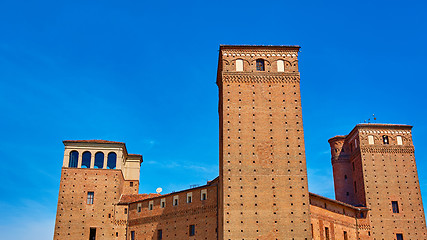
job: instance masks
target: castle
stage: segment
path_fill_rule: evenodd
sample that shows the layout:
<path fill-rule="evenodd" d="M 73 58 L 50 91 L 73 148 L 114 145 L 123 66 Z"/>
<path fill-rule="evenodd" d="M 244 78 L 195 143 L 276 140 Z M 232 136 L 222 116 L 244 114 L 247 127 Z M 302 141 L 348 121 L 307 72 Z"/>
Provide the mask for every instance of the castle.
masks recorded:
<path fill-rule="evenodd" d="M 300 92 L 300 76 L 298 68 L 299 46 L 260 46 L 220 45 L 217 81 L 219 91 L 219 176 L 203 186 L 166 194 L 138 194 L 140 166 L 143 160 L 141 155 L 129 154 L 124 143 L 101 140 L 71 140 L 63 141 L 65 148 L 58 201 L 54 239 L 126 239 L 131 240 L 156 239 L 283 240 L 327 240 L 340 239 L 405 240 L 426 239 L 426 226 L 411 134 L 411 126 L 391 124 L 357 124 L 348 135 L 329 138 L 336 200 L 310 193 L 308 189 Z"/>

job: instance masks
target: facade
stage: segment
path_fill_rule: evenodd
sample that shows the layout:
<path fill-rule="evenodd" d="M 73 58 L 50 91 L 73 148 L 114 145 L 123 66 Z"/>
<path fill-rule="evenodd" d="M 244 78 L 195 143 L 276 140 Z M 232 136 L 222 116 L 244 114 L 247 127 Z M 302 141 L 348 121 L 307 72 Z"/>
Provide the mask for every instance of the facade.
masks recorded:
<path fill-rule="evenodd" d="M 220 46 L 217 82 L 219 90 L 219 114 L 220 142 L 219 177 L 202 186 L 168 194 L 138 194 L 139 170 L 142 159 L 141 155 L 128 154 L 124 143 L 96 140 L 64 141 L 65 147 L 54 239 L 219 239 L 223 240 L 248 239 L 258 240 L 283 239 L 295 240 L 306 239 L 326 240 L 339 239 L 398 239 L 426 239 L 426 227 L 411 135 L 411 126 L 387 124 L 359 124 L 347 136 L 337 136 L 330 139 L 335 188 L 336 200 L 325 198 L 308 191 L 300 92 L 300 77 L 298 67 L 299 46 L 227 46 Z"/>

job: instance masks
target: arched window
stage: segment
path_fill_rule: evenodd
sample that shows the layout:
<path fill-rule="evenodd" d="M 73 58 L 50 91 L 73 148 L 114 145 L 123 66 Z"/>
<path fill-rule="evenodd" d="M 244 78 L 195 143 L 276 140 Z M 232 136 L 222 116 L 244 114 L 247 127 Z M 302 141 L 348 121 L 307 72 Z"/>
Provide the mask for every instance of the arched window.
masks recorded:
<path fill-rule="evenodd" d="M 71 151 L 69 157 L 69 166 L 67 167 L 77 168 L 78 164 L 78 159 L 79 153 L 76 151 Z"/>
<path fill-rule="evenodd" d="M 389 141 L 388 136 L 384 135 L 382 136 L 383 140 L 384 145 L 385 144 L 389 144 Z"/>
<path fill-rule="evenodd" d="M 107 168 L 110 169 L 115 169 L 116 167 L 116 161 L 117 157 L 116 153 L 112 152 L 111 151 L 108 155 L 107 162 Z"/>
<path fill-rule="evenodd" d="M 284 60 L 278 60 L 277 63 L 277 71 L 280 72 L 284 72 Z"/>
<path fill-rule="evenodd" d="M 241 59 L 237 59 L 236 62 L 236 71 L 243 71 L 243 60 Z"/>
<path fill-rule="evenodd" d="M 256 62 L 256 70 L 259 71 L 265 71 L 265 64 L 263 59 L 257 59 Z"/>
<path fill-rule="evenodd" d="M 85 151 L 82 156 L 82 162 L 81 167 L 84 168 L 90 168 L 91 164 L 91 153 L 87 151 Z"/>
<path fill-rule="evenodd" d="M 97 152 L 95 155 L 95 157 L 94 168 L 98 168 L 102 169 L 103 168 L 104 158 L 104 154 L 101 152 Z"/>

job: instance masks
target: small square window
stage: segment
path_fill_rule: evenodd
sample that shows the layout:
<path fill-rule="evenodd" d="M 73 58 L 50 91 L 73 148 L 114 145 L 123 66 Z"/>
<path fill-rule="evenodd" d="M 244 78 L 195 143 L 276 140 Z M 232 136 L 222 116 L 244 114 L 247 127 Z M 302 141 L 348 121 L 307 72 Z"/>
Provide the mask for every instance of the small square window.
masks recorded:
<path fill-rule="evenodd" d="M 399 233 L 397 234 L 396 235 L 396 239 L 399 240 L 403 240 L 403 234 Z"/>
<path fill-rule="evenodd" d="M 131 180 L 130 185 L 130 187 L 133 187 L 134 184 Z"/>

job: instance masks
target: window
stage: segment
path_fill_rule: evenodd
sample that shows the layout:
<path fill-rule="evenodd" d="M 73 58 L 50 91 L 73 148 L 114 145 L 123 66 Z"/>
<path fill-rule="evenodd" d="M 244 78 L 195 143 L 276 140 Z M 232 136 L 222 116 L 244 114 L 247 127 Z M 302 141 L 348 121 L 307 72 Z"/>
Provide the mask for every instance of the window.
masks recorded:
<path fill-rule="evenodd" d="M 354 181 L 354 192 L 357 193 L 357 188 L 356 181 Z"/>
<path fill-rule="evenodd" d="M 140 204 L 139 202 L 137 205 L 137 212 L 141 212 L 142 206 L 141 202 Z"/>
<path fill-rule="evenodd" d="M 95 240 L 96 238 L 96 228 L 90 228 L 90 231 L 89 240 Z"/>
<path fill-rule="evenodd" d="M 162 236 L 162 231 L 160 228 L 157 232 L 157 238 L 158 240 L 162 240 L 163 239 Z"/>
<path fill-rule="evenodd" d="M 344 238 L 344 240 L 348 240 L 348 235 L 346 231 L 343 232 Z"/>
<path fill-rule="evenodd" d="M 280 72 L 284 72 L 284 61 L 282 60 L 278 60 L 277 63 L 277 71 Z"/>
<path fill-rule="evenodd" d="M 397 141 L 398 146 L 399 145 L 403 145 L 402 137 L 400 136 L 398 136 L 396 137 Z"/>
<path fill-rule="evenodd" d="M 148 208 L 149 210 L 153 210 L 153 205 L 154 205 L 153 201 L 149 201 L 149 205 Z"/>
<path fill-rule="evenodd" d="M 132 186 L 134 185 L 132 181 L 130 183 L 130 187 L 134 187 Z"/>
<path fill-rule="evenodd" d="M 192 193 L 187 193 L 187 203 L 191 203 L 192 201 Z"/>
<path fill-rule="evenodd" d="M 236 62 L 236 71 L 243 71 L 243 60 L 241 59 L 237 59 Z"/>
<path fill-rule="evenodd" d="M 69 160 L 69 166 L 67 167 L 77 168 L 78 164 L 78 157 L 79 153 L 76 151 L 72 151 L 71 153 L 70 151 Z"/>
<path fill-rule="evenodd" d="M 364 213 L 362 211 L 360 214 L 360 218 L 364 218 Z"/>
<path fill-rule="evenodd" d="M 87 195 L 87 204 L 93 204 L 94 202 L 94 192 L 88 192 Z"/>
<path fill-rule="evenodd" d="M 383 141 L 383 143 L 387 145 L 389 144 L 389 141 L 388 136 L 384 135 L 383 137 L 382 135 Z"/>
<path fill-rule="evenodd" d="M 160 207 L 163 208 L 165 207 L 166 203 L 166 202 L 165 198 L 164 198 L 160 200 Z"/>
<path fill-rule="evenodd" d="M 370 145 L 374 144 L 374 136 L 370 135 L 368 137 L 368 142 Z"/>
<path fill-rule="evenodd" d="M 94 169 L 95 168 L 103 169 L 101 168 L 103 168 L 104 160 L 104 154 L 101 152 L 97 152 L 95 155 Z"/>
<path fill-rule="evenodd" d="M 110 169 L 115 169 L 116 167 L 116 160 L 117 156 L 116 153 L 112 152 L 111 151 L 108 155 L 107 162 L 107 168 Z"/>
<path fill-rule="evenodd" d="M 393 213 L 399 213 L 399 209 L 398 202 L 396 201 L 392 201 L 392 209 Z"/>
<path fill-rule="evenodd" d="M 173 206 L 177 206 L 178 204 L 178 196 L 174 196 L 173 199 Z"/>
<path fill-rule="evenodd" d="M 124 214 L 127 214 L 127 208 L 124 208 Z"/>
<path fill-rule="evenodd" d="M 396 235 L 396 239 L 399 240 L 403 240 L 403 234 L 399 233 L 397 234 Z"/>
<path fill-rule="evenodd" d="M 189 228 L 189 236 L 194 236 L 195 234 L 195 225 L 190 225 Z"/>
<path fill-rule="evenodd" d="M 264 60 L 262 59 L 257 59 L 256 62 L 256 70 L 259 71 L 265 71 L 265 69 Z"/>
<path fill-rule="evenodd" d="M 325 227 L 325 239 L 328 240 L 330 239 L 329 234 L 329 228 L 327 227 Z"/>
<path fill-rule="evenodd" d="M 131 231 L 131 240 L 135 240 L 135 231 Z"/>
<path fill-rule="evenodd" d="M 201 200 L 203 201 L 207 199 L 207 191 L 208 190 L 204 189 L 202 190 L 201 191 Z"/>
<path fill-rule="evenodd" d="M 91 153 L 89 151 L 85 151 L 82 156 L 82 162 L 81 167 L 84 168 L 90 168 L 91 166 Z"/>

